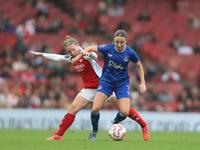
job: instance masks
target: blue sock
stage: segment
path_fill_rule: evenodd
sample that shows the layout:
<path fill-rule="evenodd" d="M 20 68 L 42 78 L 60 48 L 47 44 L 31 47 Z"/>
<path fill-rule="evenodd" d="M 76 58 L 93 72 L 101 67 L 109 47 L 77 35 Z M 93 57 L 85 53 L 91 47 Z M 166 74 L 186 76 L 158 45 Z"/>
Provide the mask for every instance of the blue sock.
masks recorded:
<path fill-rule="evenodd" d="M 93 128 L 93 132 L 97 132 L 98 130 L 98 124 L 100 116 L 100 115 L 99 111 L 98 113 L 94 113 L 91 109 L 91 119 L 90 117 Z"/>
<path fill-rule="evenodd" d="M 114 120 L 116 124 L 124 120 L 125 119 L 127 118 L 125 117 L 119 112 L 118 112 Z"/>

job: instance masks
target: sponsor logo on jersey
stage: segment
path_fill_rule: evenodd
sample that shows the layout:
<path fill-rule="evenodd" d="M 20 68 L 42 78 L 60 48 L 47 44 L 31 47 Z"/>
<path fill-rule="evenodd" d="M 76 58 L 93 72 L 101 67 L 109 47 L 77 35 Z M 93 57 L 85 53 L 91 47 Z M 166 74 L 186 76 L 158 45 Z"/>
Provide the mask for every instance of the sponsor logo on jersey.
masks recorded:
<path fill-rule="evenodd" d="M 100 48 L 104 48 L 105 46 L 105 44 L 103 44 L 98 47 Z"/>
<path fill-rule="evenodd" d="M 110 57 L 111 58 L 113 54 L 109 54 L 108 52 L 108 57 Z"/>
<path fill-rule="evenodd" d="M 127 56 L 126 57 L 125 55 L 123 60 L 126 62 L 130 61 L 129 60 Z"/>
<path fill-rule="evenodd" d="M 81 72 L 85 70 L 84 69 L 85 65 L 83 64 L 75 66 L 75 68 L 77 72 Z"/>
<path fill-rule="evenodd" d="M 108 66 L 109 67 L 114 67 L 116 69 L 124 69 L 124 65 L 123 67 L 120 63 L 118 66 L 115 62 L 110 60 Z"/>

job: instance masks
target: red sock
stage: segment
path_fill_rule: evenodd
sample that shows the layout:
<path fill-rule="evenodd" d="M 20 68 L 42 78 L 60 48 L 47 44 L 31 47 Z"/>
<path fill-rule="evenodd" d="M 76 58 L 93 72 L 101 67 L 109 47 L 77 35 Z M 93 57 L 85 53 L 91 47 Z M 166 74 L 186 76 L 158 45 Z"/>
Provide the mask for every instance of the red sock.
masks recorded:
<path fill-rule="evenodd" d="M 130 108 L 129 112 L 129 116 L 128 117 L 135 121 L 139 123 L 141 127 L 145 127 L 146 125 L 145 121 L 141 118 L 139 114 L 132 108 Z"/>
<path fill-rule="evenodd" d="M 67 113 L 64 117 L 61 124 L 60 123 L 59 128 L 57 134 L 58 135 L 63 135 L 65 131 L 69 128 L 74 121 L 75 117 L 74 115 Z"/>

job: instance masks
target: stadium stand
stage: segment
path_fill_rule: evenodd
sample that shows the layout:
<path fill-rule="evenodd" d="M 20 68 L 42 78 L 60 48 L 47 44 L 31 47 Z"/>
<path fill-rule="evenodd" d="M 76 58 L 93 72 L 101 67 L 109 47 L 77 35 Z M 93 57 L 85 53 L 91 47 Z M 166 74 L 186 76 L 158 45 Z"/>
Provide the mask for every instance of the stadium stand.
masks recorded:
<path fill-rule="evenodd" d="M 16 105 L 7 104 L 4 100 L 0 99 L 0 107 L 34 107 L 31 101 L 31 94 L 27 99 L 26 94 L 27 89 L 37 93 L 37 89 L 44 83 L 46 86 L 46 93 L 39 93 L 38 98 L 41 103 L 40 108 L 43 108 L 43 102 L 50 99 L 51 95 L 48 91 L 53 91 L 53 84 L 59 84 L 62 79 L 62 90 L 58 95 L 62 92 L 66 95 L 59 99 L 54 99 L 55 102 L 62 101 L 67 103 L 63 107 L 59 103 L 48 107 L 59 108 L 66 108 L 67 104 L 72 102 L 73 98 L 81 88 L 81 80 L 72 67 L 62 63 L 55 63 L 50 61 L 37 59 L 27 54 L 31 47 L 31 42 L 35 40 L 36 46 L 36 51 L 40 51 L 60 54 L 64 52 L 62 44 L 66 35 L 70 35 L 77 38 L 81 44 L 87 35 L 91 36 L 97 44 L 110 43 L 113 35 L 118 25 L 122 20 L 124 16 L 128 17 L 131 29 L 127 31 L 128 35 L 128 45 L 132 47 L 137 33 L 141 33 L 144 40 L 141 44 L 141 50 L 137 51 L 140 57 L 146 71 L 148 71 L 146 60 L 150 60 L 154 65 L 157 70 L 153 76 L 147 81 L 147 85 L 152 82 L 156 85 L 157 93 L 161 92 L 164 84 L 167 84 L 168 89 L 173 93 L 174 97 L 173 101 L 169 103 L 170 109 L 156 109 L 163 104 L 157 99 L 151 100 L 146 100 L 149 110 L 166 111 L 177 111 L 178 96 L 183 88 L 187 90 L 191 98 L 190 88 L 197 85 L 198 78 L 200 77 L 200 55 L 196 53 L 189 55 L 179 55 L 176 49 L 169 45 L 175 34 L 179 34 L 182 40 L 188 42 L 191 47 L 194 47 L 200 38 L 199 28 L 191 28 L 187 26 L 187 20 L 188 14 L 192 13 L 200 20 L 200 14 L 199 9 L 200 5 L 200 1 L 179 0 L 177 3 L 177 9 L 173 10 L 169 0 L 126 0 L 126 3 L 121 5 L 124 11 L 124 15 L 117 17 L 109 16 L 106 14 L 98 14 L 98 5 L 101 0 L 68 0 L 64 1 L 60 0 L 55 1 L 51 0 L 32 0 L 28 1 L 18 0 L 0 0 L 0 11 L 5 13 L 6 19 L 14 21 L 15 30 L 29 14 L 35 22 L 35 29 L 41 18 L 37 17 L 38 9 L 38 3 L 43 1 L 43 5 L 47 10 L 47 17 L 43 17 L 44 24 L 42 24 L 43 32 L 37 32 L 33 35 L 25 34 L 22 38 L 22 45 L 27 49 L 21 52 L 20 49 L 16 49 L 16 45 L 19 44 L 19 37 L 13 32 L 8 34 L 7 30 L 0 30 L 0 48 L 1 60 L 0 58 L 1 71 L 0 94 L 5 95 L 6 89 L 10 91 L 9 94 L 17 95 L 19 99 Z M 47 79 L 45 81 L 36 79 L 34 83 L 27 83 L 22 80 L 21 75 L 28 70 L 15 72 L 11 65 L 9 68 L 8 74 L 12 75 L 12 79 L 5 78 L 3 69 L 6 56 L 4 50 L 6 43 L 10 46 L 12 50 L 10 57 L 12 57 L 12 62 L 16 61 L 17 54 L 22 52 L 24 62 L 34 69 L 33 74 L 36 74 L 38 66 L 42 65 Z M 181 75 L 181 81 L 177 83 L 172 82 L 164 83 L 160 80 L 161 74 L 165 71 L 167 67 L 171 67 Z M 73 33 L 71 29 L 75 27 L 76 22 L 75 17 L 76 13 L 82 13 L 81 21 L 86 21 L 86 29 L 81 29 L 80 21 Z M 150 21 L 142 21 L 138 20 L 138 16 L 143 8 L 149 10 Z M 53 24 L 56 17 L 58 17 L 63 26 L 53 33 L 49 32 L 50 25 Z M 129 65 L 129 70 L 131 77 L 137 81 L 130 81 L 137 86 L 139 81 L 134 78 L 136 72 L 133 65 Z M 156 40 L 152 41 L 146 36 L 152 32 Z M 89 24 L 94 30 L 89 34 L 87 33 Z M 104 109 L 112 109 L 114 108 L 106 103 Z M 68 84 L 69 79 L 76 82 Z M 198 97 L 200 109 L 200 94 Z M 183 111 L 192 111 L 192 109 L 186 109 Z M 99 62 L 103 65 L 102 57 Z M 112 4 L 106 4 L 108 8 Z M 144 97 L 148 99 L 148 93 Z M 18 92 L 14 91 L 15 86 Z M 48 50 L 43 47 L 49 47 Z M 132 107 L 137 108 L 134 104 Z M 43 98 L 41 95 L 45 95 Z"/>

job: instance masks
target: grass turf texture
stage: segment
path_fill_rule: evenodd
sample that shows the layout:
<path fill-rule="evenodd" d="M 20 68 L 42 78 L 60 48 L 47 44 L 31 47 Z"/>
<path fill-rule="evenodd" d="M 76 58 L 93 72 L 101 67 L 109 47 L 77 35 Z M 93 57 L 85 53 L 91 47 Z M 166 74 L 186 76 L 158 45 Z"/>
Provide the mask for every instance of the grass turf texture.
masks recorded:
<path fill-rule="evenodd" d="M 99 131 L 96 141 L 88 141 L 88 137 L 91 131 L 67 131 L 64 135 L 64 141 L 46 141 L 45 139 L 53 135 L 53 133 L 49 130 L 43 131 L 45 130 L 0 130 L 0 149 L 3 150 L 56 150 L 54 149 L 63 150 L 105 150 L 116 150 L 121 149 L 130 150 L 128 149 L 137 150 L 191 150 L 195 150 L 200 148 L 200 133 L 196 133 L 164 132 L 151 132 L 150 140 L 144 141 L 142 137 L 142 132 L 137 132 L 127 131 L 126 137 L 121 141 L 114 141 L 109 138 L 108 131 Z"/>

